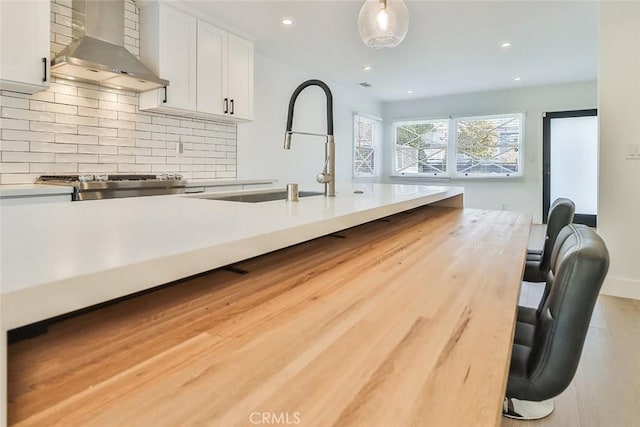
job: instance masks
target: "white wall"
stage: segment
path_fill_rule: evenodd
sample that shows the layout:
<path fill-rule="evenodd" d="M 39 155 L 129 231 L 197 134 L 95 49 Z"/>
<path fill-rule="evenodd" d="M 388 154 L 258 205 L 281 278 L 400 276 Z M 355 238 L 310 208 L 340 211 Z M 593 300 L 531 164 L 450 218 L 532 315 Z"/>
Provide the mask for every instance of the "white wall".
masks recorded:
<path fill-rule="evenodd" d="M 628 144 L 640 144 L 640 2 L 601 2 L 600 7 L 599 100 L 600 157 L 599 210 L 598 231 L 603 237 L 610 251 L 611 263 L 603 291 L 610 294 L 640 299 L 640 160 L 626 160 Z"/>
<path fill-rule="evenodd" d="M 278 178 L 280 185 L 293 182 L 304 185 L 301 189 L 322 190 L 323 186 L 315 182 L 315 175 L 322 171 L 324 163 L 324 138 L 298 135 L 293 136 L 291 150 L 283 150 L 283 144 L 289 100 L 294 89 L 303 81 L 318 77 L 287 66 L 257 52 L 254 59 L 255 69 L 255 82 L 254 121 L 237 126 L 238 166 L 238 179 L 261 178 Z M 358 88 L 352 89 L 327 81 L 332 91 L 334 100 L 334 130 L 336 146 L 336 162 L 337 184 L 352 181 L 352 117 L 354 111 L 381 116 L 381 103 L 367 96 L 360 94 Z M 324 91 L 317 87 L 309 87 L 300 94 L 296 103 L 293 130 L 326 134 L 326 112 Z"/>
<path fill-rule="evenodd" d="M 562 85 L 462 94 L 414 100 L 385 103 L 383 107 L 383 115 L 385 122 L 385 169 L 382 176 L 390 177 L 392 162 L 392 135 L 391 122 L 398 119 L 437 118 L 452 116 L 469 116 L 519 112 L 525 112 L 525 155 L 524 174 L 522 178 L 506 179 L 427 181 L 435 183 L 444 183 L 465 187 L 465 206 L 486 209 L 503 209 L 526 212 L 533 215 L 534 222 L 542 222 L 542 114 L 546 112 L 596 108 L 597 86 L 595 81 Z M 395 182 L 400 179 L 386 179 Z"/>

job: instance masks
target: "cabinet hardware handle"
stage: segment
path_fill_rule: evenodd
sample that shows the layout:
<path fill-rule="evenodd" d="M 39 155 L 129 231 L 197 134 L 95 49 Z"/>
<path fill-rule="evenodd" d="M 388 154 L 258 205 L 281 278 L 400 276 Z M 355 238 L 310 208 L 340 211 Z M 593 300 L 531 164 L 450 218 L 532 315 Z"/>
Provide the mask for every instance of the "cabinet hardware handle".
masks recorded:
<path fill-rule="evenodd" d="M 224 98 L 224 112 L 225 114 L 229 112 L 229 109 L 228 98 Z"/>
<path fill-rule="evenodd" d="M 42 59 L 44 75 L 43 76 L 42 81 L 45 82 L 47 81 L 47 59 L 48 58 L 44 57 Z"/>
<path fill-rule="evenodd" d="M 167 103 L 167 86 L 164 86 L 164 98 L 162 102 L 165 103 Z"/>
<path fill-rule="evenodd" d="M 230 114 L 233 115 L 234 113 L 234 99 L 231 99 L 231 110 Z"/>

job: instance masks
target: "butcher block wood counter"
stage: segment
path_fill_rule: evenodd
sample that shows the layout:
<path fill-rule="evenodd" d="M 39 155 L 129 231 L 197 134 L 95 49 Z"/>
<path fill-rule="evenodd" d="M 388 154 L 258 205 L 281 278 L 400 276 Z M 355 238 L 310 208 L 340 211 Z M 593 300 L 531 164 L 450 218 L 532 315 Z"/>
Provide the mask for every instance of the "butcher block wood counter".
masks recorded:
<path fill-rule="evenodd" d="M 506 383 L 517 304 L 531 218 L 519 213 L 426 206 L 232 265 L 236 269 L 221 269 L 51 325 L 47 334 L 9 345 L 8 357 L 9 424 L 29 426 L 241 426 L 266 425 L 337 426 L 491 426 L 500 424 L 502 398 Z"/>

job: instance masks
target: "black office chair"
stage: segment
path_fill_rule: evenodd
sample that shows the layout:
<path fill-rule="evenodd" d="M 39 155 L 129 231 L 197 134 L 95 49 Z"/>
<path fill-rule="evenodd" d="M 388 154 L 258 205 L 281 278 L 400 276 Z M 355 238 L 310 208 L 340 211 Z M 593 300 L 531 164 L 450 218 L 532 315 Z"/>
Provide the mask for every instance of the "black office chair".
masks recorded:
<path fill-rule="evenodd" d="M 550 292 L 548 296 L 537 309 L 519 307 L 510 368 L 503 413 L 507 417 L 522 419 L 536 419 L 545 417 L 553 411 L 553 397 L 557 396 L 570 384 L 577 369 L 595 303 L 609 266 L 609 255 L 603 240 L 591 229 L 585 226 L 570 224 L 562 229 L 558 236 L 550 258 L 549 284 Z"/>
<path fill-rule="evenodd" d="M 547 272 L 549 271 L 551 254 L 558 234 L 563 227 L 573 222 L 575 210 L 575 205 L 570 199 L 564 198 L 559 198 L 554 201 L 549 210 L 547 218 L 547 223 L 545 241 L 542 251 L 528 248 L 527 259 L 523 280 L 529 282 L 545 282 L 547 278 Z"/>

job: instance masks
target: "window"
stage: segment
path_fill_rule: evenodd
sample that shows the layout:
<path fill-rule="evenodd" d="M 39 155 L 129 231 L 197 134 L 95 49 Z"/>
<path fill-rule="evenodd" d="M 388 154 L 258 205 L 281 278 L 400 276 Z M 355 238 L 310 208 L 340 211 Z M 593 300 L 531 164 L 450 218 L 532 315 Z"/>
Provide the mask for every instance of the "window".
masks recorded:
<path fill-rule="evenodd" d="M 394 171 L 396 175 L 447 177 L 509 177 L 522 175 L 523 114 L 512 114 L 474 117 L 464 117 L 453 119 L 425 120 L 395 122 L 393 127 L 395 143 Z"/>
<path fill-rule="evenodd" d="M 354 117 L 354 160 L 353 171 L 354 177 L 372 177 L 378 174 L 379 143 L 382 128 L 380 120 L 362 116 L 356 114 Z"/>
<path fill-rule="evenodd" d="M 483 176 L 500 175 L 505 176 L 520 175 L 522 134 L 522 123 L 521 114 L 513 114 L 511 115 L 478 117 L 470 118 L 462 118 L 455 120 L 456 134 L 456 174 L 464 176 Z"/>
<path fill-rule="evenodd" d="M 395 171 L 402 174 L 420 174 L 439 175 L 446 174 L 447 168 L 448 124 L 448 120 L 434 120 L 426 121 L 397 122 L 394 126 L 396 152 L 395 161 Z"/>

